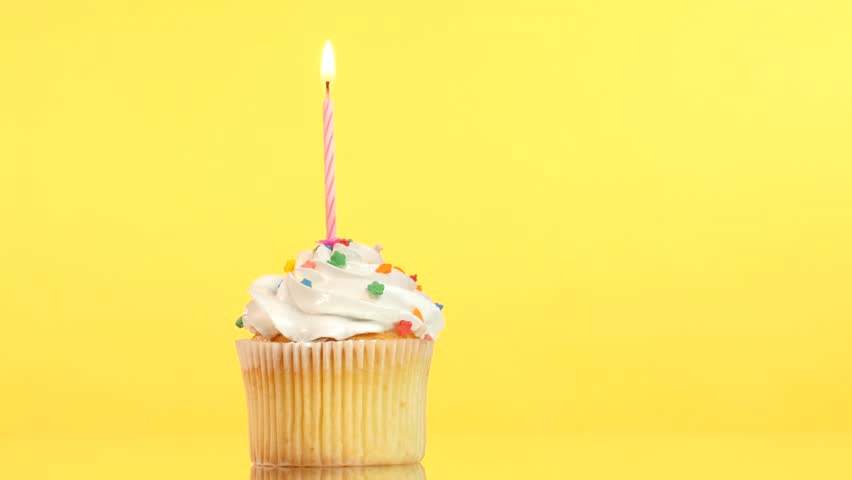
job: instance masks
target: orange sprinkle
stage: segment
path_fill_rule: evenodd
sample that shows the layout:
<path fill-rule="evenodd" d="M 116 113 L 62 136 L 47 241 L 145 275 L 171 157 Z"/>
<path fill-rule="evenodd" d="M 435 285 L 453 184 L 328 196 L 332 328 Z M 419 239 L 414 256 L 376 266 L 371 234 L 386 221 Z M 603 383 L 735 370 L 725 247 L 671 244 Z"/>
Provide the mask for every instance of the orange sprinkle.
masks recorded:
<path fill-rule="evenodd" d="M 377 273 L 382 273 L 386 274 L 391 272 L 392 266 L 391 264 L 385 263 L 379 266 L 376 270 Z"/>
<path fill-rule="evenodd" d="M 419 291 L 422 291 L 422 285 L 417 285 L 416 289 Z"/>
<path fill-rule="evenodd" d="M 414 308 L 412 312 L 414 316 L 415 316 L 421 320 L 422 321 L 423 321 L 423 317 L 419 309 L 415 308 Z"/>
<path fill-rule="evenodd" d="M 403 273 L 405 273 L 403 269 L 397 266 L 393 266 L 394 269 L 398 270 Z"/>

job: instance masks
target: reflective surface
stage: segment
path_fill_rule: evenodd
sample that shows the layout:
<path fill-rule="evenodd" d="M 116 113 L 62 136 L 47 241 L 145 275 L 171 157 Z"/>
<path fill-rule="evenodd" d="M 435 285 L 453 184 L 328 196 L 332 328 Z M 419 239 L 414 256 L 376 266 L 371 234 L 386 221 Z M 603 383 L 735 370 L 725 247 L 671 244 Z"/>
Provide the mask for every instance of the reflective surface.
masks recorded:
<path fill-rule="evenodd" d="M 431 434 L 424 464 L 390 467 L 336 469 L 284 469 L 252 468 L 247 461 L 247 442 L 243 435 L 204 436 L 153 436 L 130 438 L 53 437 L 49 438 L 0 438 L 0 479 L 46 478 L 81 479 L 261 479 L 265 480 L 292 479 L 431 479 L 531 479 L 535 478 L 574 479 L 657 479 L 664 478 L 707 479 L 847 479 L 852 478 L 852 435 L 728 435 L 627 435 L 501 436 Z"/>
<path fill-rule="evenodd" d="M 292 468 L 270 467 L 251 467 L 251 480 L 422 480 L 426 478 L 423 466 L 418 464 L 410 465 L 379 466 L 357 467 L 338 467 Z"/>

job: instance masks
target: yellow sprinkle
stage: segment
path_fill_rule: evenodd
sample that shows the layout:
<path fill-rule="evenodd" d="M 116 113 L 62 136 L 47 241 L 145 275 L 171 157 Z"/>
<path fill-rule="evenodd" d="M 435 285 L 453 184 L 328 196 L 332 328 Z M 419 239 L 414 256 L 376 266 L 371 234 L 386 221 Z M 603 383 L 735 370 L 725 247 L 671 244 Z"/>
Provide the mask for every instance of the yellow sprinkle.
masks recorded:
<path fill-rule="evenodd" d="M 284 273 L 289 273 L 295 270 L 295 260 L 293 259 L 289 259 L 286 263 L 284 269 Z"/>

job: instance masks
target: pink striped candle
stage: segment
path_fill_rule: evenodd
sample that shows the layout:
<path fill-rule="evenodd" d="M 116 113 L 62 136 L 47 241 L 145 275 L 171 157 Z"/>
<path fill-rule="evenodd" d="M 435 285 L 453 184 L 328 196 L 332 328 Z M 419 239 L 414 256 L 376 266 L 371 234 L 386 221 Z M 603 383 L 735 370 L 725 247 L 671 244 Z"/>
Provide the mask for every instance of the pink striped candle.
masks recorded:
<path fill-rule="evenodd" d="M 326 96 L 323 105 L 324 166 L 325 178 L 325 202 L 326 224 L 326 240 L 336 240 L 336 210 L 335 187 L 335 160 L 334 137 L 334 107 L 330 95 L 330 82 L 335 73 L 333 52 L 330 42 L 326 42 L 324 49 L 321 72 L 322 76 L 325 81 Z"/>

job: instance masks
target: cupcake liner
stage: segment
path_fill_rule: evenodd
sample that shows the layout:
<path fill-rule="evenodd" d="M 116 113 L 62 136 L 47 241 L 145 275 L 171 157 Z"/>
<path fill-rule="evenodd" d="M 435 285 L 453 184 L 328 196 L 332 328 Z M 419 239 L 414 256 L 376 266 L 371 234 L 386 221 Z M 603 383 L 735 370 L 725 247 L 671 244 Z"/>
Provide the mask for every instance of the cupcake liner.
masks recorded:
<path fill-rule="evenodd" d="M 284 467 L 252 466 L 250 480 L 426 480 L 424 468 L 419 464 L 411 464 L 409 465 L 372 466 L 335 467 Z"/>
<path fill-rule="evenodd" d="M 247 396 L 251 461 L 256 465 L 296 466 L 394 465 L 419 462 L 425 449 L 425 413 L 426 389 L 433 342 L 416 339 L 391 340 L 354 340 L 304 343 L 239 340 L 237 346 Z"/>

